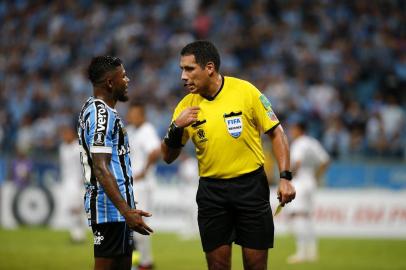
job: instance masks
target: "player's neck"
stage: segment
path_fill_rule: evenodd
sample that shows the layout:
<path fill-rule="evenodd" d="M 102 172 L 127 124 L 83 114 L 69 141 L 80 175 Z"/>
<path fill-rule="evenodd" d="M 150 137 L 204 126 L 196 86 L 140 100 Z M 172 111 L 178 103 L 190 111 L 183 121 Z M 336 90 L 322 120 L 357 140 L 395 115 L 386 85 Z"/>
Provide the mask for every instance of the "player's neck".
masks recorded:
<path fill-rule="evenodd" d="M 216 74 L 214 79 L 210 82 L 209 86 L 207 89 L 206 93 L 202 94 L 203 97 L 207 99 L 212 100 L 221 90 L 223 82 L 223 78 L 220 74 Z"/>
<path fill-rule="evenodd" d="M 108 106 L 114 109 L 115 106 L 117 102 L 111 95 L 112 94 L 107 93 L 104 89 L 95 87 L 94 90 L 94 97 L 98 99 L 100 99 L 105 102 Z"/>

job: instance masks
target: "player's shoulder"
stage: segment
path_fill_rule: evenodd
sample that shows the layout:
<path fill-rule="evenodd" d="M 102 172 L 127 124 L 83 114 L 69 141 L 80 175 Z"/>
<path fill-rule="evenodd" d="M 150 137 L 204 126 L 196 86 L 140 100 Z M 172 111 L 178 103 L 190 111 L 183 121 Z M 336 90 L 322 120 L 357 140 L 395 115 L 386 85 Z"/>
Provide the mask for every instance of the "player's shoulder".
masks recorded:
<path fill-rule="evenodd" d="M 91 97 L 86 102 L 82 110 L 81 117 L 83 124 L 88 123 L 92 126 L 95 125 L 109 125 L 109 123 L 115 122 L 118 117 L 117 111 L 110 107 L 102 100 Z"/>
<path fill-rule="evenodd" d="M 292 149 L 294 147 L 303 147 L 307 145 L 309 141 L 308 138 L 308 136 L 301 136 L 297 138 L 292 141 L 291 145 Z"/>
<path fill-rule="evenodd" d="M 148 131 L 154 131 L 155 129 L 154 125 L 153 124 L 149 122 L 145 122 L 144 124 L 143 122 L 142 128 Z"/>
<path fill-rule="evenodd" d="M 146 136 L 150 136 L 150 134 L 155 132 L 155 127 L 149 122 L 145 122 L 138 128 L 138 132 L 142 134 L 145 134 Z"/>
<path fill-rule="evenodd" d="M 195 94 L 189 93 L 183 97 L 180 102 L 179 102 L 177 107 L 185 107 L 194 106 L 199 104 L 203 98 L 199 94 Z"/>
<path fill-rule="evenodd" d="M 229 76 L 225 76 L 224 78 L 225 82 L 225 85 L 230 86 L 234 88 L 248 89 L 253 90 L 257 90 L 257 88 L 250 82 L 246 80 L 239 78 Z"/>
<path fill-rule="evenodd" d="M 252 95 L 257 96 L 261 95 L 260 91 L 250 82 L 246 80 L 239 78 L 229 76 L 225 76 L 224 79 L 224 84 L 226 88 L 232 89 L 233 93 L 238 92 L 238 95 Z"/>
<path fill-rule="evenodd" d="M 97 117 L 99 118 L 99 117 L 103 118 L 104 117 L 110 117 L 108 118 L 114 117 L 114 119 L 117 115 L 117 111 L 106 104 L 103 100 L 99 99 L 94 99 L 90 107 L 89 105 L 89 111 L 95 112 Z"/>
<path fill-rule="evenodd" d="M 292 143 L 292 147 L 295 146 L 302 148 L 306 148 L 313 147 L 318 144 L 318 141 L 314 138 L 310 136 L 306 135 L 303 135 L 298 138 Z"/>

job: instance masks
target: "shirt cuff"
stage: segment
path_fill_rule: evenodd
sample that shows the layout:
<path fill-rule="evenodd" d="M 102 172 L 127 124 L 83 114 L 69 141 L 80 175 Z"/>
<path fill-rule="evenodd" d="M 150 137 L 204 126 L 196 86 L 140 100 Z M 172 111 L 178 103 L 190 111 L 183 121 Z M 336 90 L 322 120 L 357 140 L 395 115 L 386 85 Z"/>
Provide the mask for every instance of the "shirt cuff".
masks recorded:
<path fill-rule="evenodd" d="M 105 153 L 112 154 L 112 147 L 104 146 L 91 146 L 90 148 L 90 152 L 93 153 Z"/>
<path fill-rule="evenodd" d="M 268 133 L 273 132 L 273 131 L 276 127 L 280 125 L 280 122 L 277 122 L 275 125 L 264 132 L 265 134 Z"/>

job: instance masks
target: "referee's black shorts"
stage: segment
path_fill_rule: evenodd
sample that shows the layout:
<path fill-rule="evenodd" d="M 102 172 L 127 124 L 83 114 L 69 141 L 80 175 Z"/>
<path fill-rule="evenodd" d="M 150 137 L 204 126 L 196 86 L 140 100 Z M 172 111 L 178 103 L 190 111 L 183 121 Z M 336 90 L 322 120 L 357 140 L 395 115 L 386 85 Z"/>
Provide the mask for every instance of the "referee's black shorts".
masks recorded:
<path fill-rule="evenodd" d="M 271 208 L 269 201 L 269 188 L 266 176 L 262 166 L 259 169 L 236 178 L 226 179 L 200 178 L 196 199 L 198 206 L 198 221 L 203 250 L 209 252 L 222 245 L 234 242 L 243 247 L 261 250 L 272 248 L 274 240 L 274 226 Z"/>

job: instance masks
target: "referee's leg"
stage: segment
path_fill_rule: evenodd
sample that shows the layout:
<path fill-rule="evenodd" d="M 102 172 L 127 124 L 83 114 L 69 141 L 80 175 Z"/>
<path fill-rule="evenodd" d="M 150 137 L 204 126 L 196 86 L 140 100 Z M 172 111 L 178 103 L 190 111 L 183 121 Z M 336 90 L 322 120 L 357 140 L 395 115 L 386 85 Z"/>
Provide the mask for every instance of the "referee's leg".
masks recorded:
<path fill-rule="evenodd" d="M 274 235 L 274 229 L 273 218 L 269 200 L 269 186 L 265 174 L 262 170 L 254 175 L 250 175 L 246 177 L 242 177 L 233 182 L 233 188 L 232 192 L 234 200 L 233 204 L 236 210 L 235 229 L 236 227 L 236 238 L 235 243 L 242 246 L 242 251 L 244 270 L 267 270 L 268 249 L 273 247 Z"/>
<path fill-rule="evenodd" d="M 223 245 L 209 252 L 206 252 L 206 258 L 208 266 L 208 270 L 230 270 L 231 268 L 231 245 Z"/>
<path fill-rule="evenodd" d="M 231 270 L 231 245 L 234 239 L 234 233 L 233 216 L 227 207 L 228 202 L 224 195 L 227 193 L 228 182 L 223 180 L 199 180 L 199 187 L 196 195 L 196 199 L 198 206 L 198 222 L 202 245 L 206 258 L 209 270 Z"/>
<path fill-rule="evenodd" d="M 268 249 L 264 250 L 259 250 L 242 247 L 243 259 L 244 270 L 265 270 L 267 269 Z"/>

